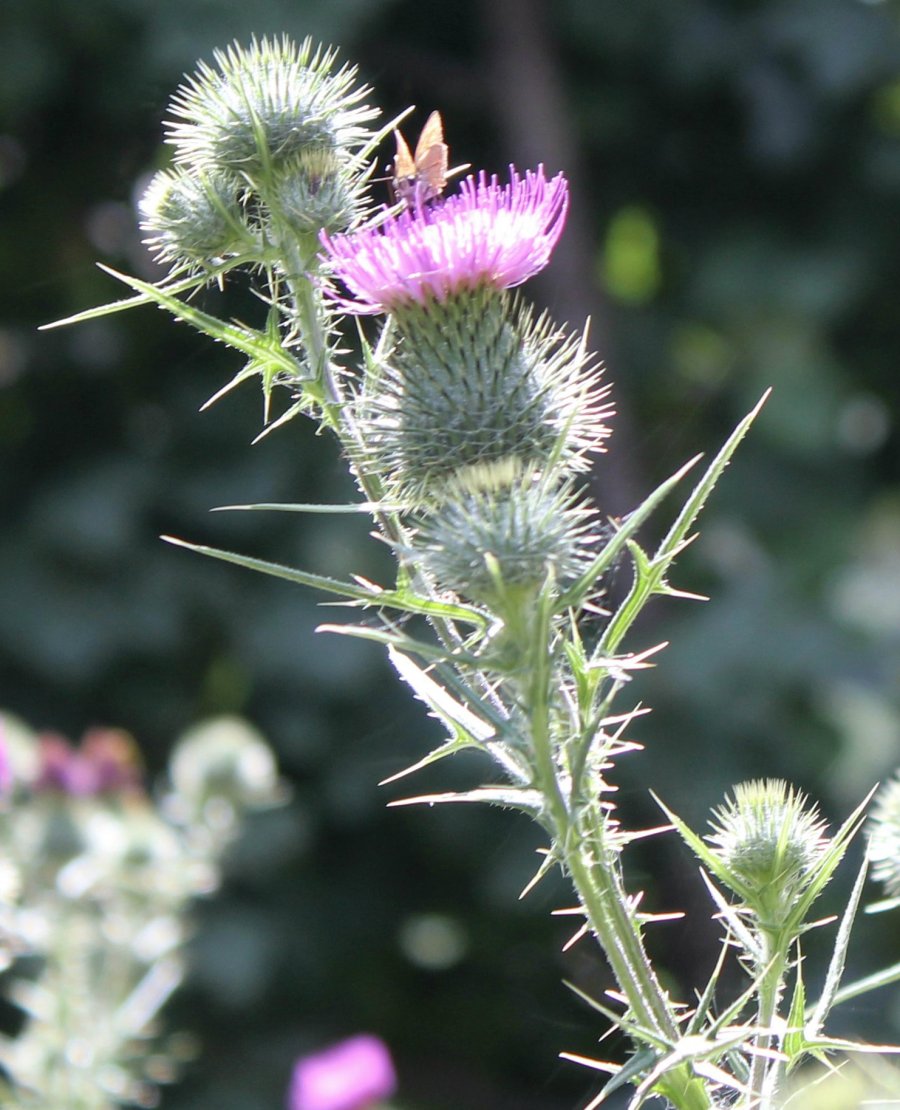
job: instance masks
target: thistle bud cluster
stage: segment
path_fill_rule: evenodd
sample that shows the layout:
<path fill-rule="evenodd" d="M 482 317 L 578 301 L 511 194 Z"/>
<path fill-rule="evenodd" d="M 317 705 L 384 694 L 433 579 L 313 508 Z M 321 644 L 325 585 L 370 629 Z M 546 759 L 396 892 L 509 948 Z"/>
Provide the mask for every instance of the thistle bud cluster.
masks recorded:
<path fill-rule="evenodd" d="M 207 723 L 186 736 L 173 753 L 170 785 L 158 803 L 148 793 L 136 743 L 119 729 L 90 729 L 78 746 L 55 734 L 36 734 L 14 719 L 1 717 L 4 767 L 0 925 L 4 952 L 6 1001 L 22 1012 L 23 1026 L 18 1036 L 0 1041 L 0 1061 L 9 1079 L 0 1083 L 4 1107 L 46 1106 L 109 1110 L 118 1105 L 155 1106 L 158 1084 L 173 1079 L 184 1052 L 181 1038 L 158 1036 L 158 1013 L 183 976 L 182 947 L 187 935 L 189 901 L 216 889 L 221 852 L 237 832 L 244 807 L 278 801 L 277 775 L 268 745 L 243 723 L 226 719 Z"/>
<path fill-rule="evenodd" d="M 215 54 L 215 67 L 205 64 L 178 90 L 171 105 L 168 140 L 174 148 L 174 167 L 157 173 L 140 202 L 147 242 L 175 270 L 221 270 L 238 264 L 270 265 L 299 253 L 302 267 L 313 264 L 320 230 L 344 231 L 357 222 L 365 208 L 364 188 L 369 171 L 365 151 L 371 137 L 365 125 L 377 114 L 362 103 L 369 90 L 355 85 L 355 69 L 337 66 L 334 51 L 316 50 L 308 39 L 300 47 L 286 39 L 253 41 L 248 49 L 235 46 Z"/>

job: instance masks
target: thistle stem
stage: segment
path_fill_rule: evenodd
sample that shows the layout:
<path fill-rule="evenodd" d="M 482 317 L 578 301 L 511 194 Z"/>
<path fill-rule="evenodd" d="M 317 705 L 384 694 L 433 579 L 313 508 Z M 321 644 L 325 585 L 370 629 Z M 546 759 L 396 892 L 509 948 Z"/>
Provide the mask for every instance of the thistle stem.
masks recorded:
<path fill-rule="evenodd" d="M 551 684 L 552 679 L 550 621 L 551 605 L 544 603 L 539 607 L 526 642 L 531 645 L 526 673 L 530 676 L 526 694 L 535 764 L 536 784 L 546 800 L 546 814 L 558 855 L 575 888 L 592 932 L 602 947 L 621 991 L 625 996 L 635 1022 L 648 1031 L 650 1040 L 674 1047 L 680 1038 L 678 1023 L 667 996 L 657 978 L 643 944 L 643 938 L 621 878 L 616 850 L 601 843 L 605 817 L 600 807 L 587 801 L 571 807 L 556 764 L 550 725 Z M 680 1064 L 660 1078 L 656 1089 L 681 1110 L 708 1110 L 711 1104 L 704 1082 L 694 1075 L 688 1065 Z"/>
<path fill-rule="evenodd" d="M 766 1055 L 774 1040 L 773 1030 L 778 1014 L 778 1004 L 782 993 L 788 962 L 787 948 L 782 939 L 763 932 L 764 944 L 764 973 L 759 985 L 757 1015 L 758 1032 L 754 1042 L 757 1049 L 753 1056 L 749 1081 L 748 1106 L 756 1110 L 774 1110 L 779 1067 L 778 1063 L 769 1059 Z"/>

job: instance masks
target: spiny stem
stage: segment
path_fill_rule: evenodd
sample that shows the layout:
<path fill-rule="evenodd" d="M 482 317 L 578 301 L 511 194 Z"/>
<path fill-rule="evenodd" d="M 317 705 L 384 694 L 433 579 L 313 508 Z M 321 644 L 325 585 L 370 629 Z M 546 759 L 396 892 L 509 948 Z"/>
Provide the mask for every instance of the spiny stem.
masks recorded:
<path fill-rule="evenodd" d="M 758 1110 L 774 1110 L 774 1101 L 777 1072 L 770 1071 L 778 1065 L 770 1060 L 767 1053 L 773 1042 L 773 1030 L 778 1014 L 778 1004 L 782 992 L 788 961 L 787 949 L 782 939 L 763 932 L 762 937 L 764 945 L 762 966 L 766 967 L 758 992 L 757 1022 L 759 1030 L 755 1039 L 757 1050 L 753 1055 L 749 1083 L 748 1107 Z"/>

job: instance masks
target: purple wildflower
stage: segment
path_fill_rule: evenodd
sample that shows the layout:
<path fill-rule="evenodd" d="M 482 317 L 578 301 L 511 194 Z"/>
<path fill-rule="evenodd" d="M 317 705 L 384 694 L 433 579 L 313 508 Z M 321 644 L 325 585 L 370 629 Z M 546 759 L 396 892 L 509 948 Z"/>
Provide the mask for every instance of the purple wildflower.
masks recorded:
<path fill-rule="evenodd" d="M 288 1098 L 288 1110 L 365 1110 L 381 1100 L 390 1097 L 396 1089 L 396 1075 L 388 1049 L 380 1039 L 372 1035 L 362 1034 L 338 1043 L 320 1052 L 301 1058 L 295 1066 Z"/>
<path fill-rule="evenodd" d="M 85 733 L 80 748 L 73 747 L 65 738 L 54 733 L 45 733 L 39 739 L 39 770 L 34 786 L 34 790 L 68 794 L 78 797 L 135 792 L 140 790 L 142 777 L 137 746 L 129 734 L 117 729 L 95 728 Z"/>
<path fill-rule="evenodd" d="M 541 166 L 522 177 L 510 166 L 510 183 L 502 186 L 494 175 L 489 180 L 484 172 L 463 181 L 459 193 L 429 207 L 417 206 L 377 227 L 332 237 L 323 233 L 321 240 L 336 272 L 353 296 L 339 301 L 345 310 L 362 315 L 390 311 L 404 304 L 443 300 L 459 290 L 485 285 L 503 289 L 519 285 L 545 267 L 562 230 L 568 205 L 568 184 L 561 173 L 548 181 Z"/>

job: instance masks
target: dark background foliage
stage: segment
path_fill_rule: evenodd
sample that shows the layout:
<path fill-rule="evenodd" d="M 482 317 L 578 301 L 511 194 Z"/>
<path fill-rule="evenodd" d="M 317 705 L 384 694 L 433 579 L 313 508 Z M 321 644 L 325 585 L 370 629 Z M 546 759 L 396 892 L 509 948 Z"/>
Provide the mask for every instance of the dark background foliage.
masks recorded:
<path fill-rule="evenodd" d="M 540 843 L 526 824 L 493 812 L 384 810 L 403 789 L 374 783 L 424 752 L 436 733 L 373 647 L 312 634 L 323 613 L 312 595 L 160 544 L 163 531 L 337 574 L 386 575 L 385 557 L 356 519 L 206 513 L 210 506 L 257 501 L 341 500 L 353 494 L 332 444 L 297 422 L 251 446 L 261 422 L 261 399 L 248 387 L 200 415 L 198 408 L 237 368 L 234 358 L 148 308 L 73 329 L 37 334 L 36 325 L 121 295 L 93 262 L 149 274 L 133 207 L 147 174 L 163 162 L 159 122 L 178 80 L 216 46 L 262 34 L 315 35 L 358 63 L 387 113 L 417 103 L 410 131 L 439 106 L 456 160 L 501 173 L 508 162 L 566 170 L 573 184 L 571 220 L 552 266 L 531 292 L 561 320 L 593 319 L 593 343 L 607 361 L 620 414 L 610 453 L 596 465 L 595 494 L 604 511 L 619 515 L 696 450 L 712 450 L 768 385 L 775 393 L 707 510 L 698 544 L 682 560 L 680 587 L 710 594 L 711 604 L 660 603 L 632 645 L 672 642 L 634 694 L 655 707 L 635 731 L 648 750 L 621 766 L 621 804 L 628 822 L 656 822 L 648 785 L 697 826 L 731 783 L 753 776 L 783 775 L 810 792 L 835 821 L 900 762 L 900 375 L 900 313 L 900 15 L 892 4 L 845 0 L 458 0 L 255 0 L 6 0 L 0 10 L 0 220 L 0 707 L 74 737 L 94 722 L 126 726 L 140 739 L 150 770 L 159 771 L 178 732 L 209 713 L 241 712 L 270 736 L 294 791 L 292 804 L 253 822 L 218 897 L 198 908 L 192 979 L 172 1007 L 172 1021 L 199 1034 L 204 1053 L 163 1100 L 167 1109 L 262 1110 L 280 1105 L 292 1056 L 360 1028 L 381 1033 L 395 1049 L 410 1107 L 569 1108 L 591 1090 L 590 1076 L 556 1060 L 559 1049 L 593 1053 L 600 1024 L 559 985 L 564 976 L 599 992 L 607 979 L 588 943 L 561 957 L 566 928 L 548 912 L 568 899 L 561 885 L 517 902 Z M 691 909 L 692 926 L 657 929 L 653 943 L 676 988 L 685 993 L 709 967 L 715 931 L 686 853 L 672 840 L 655 840 L 632 860 L 654 907 Z M 843 1032 L 898 1035 L 895 1003 L 881 996 L 848 1009 Z M 862 922 L 855 972 L 900 956 L 890 923 Z M 420 787 L 470 780 L 470 767 L 445 765 Z"/>

